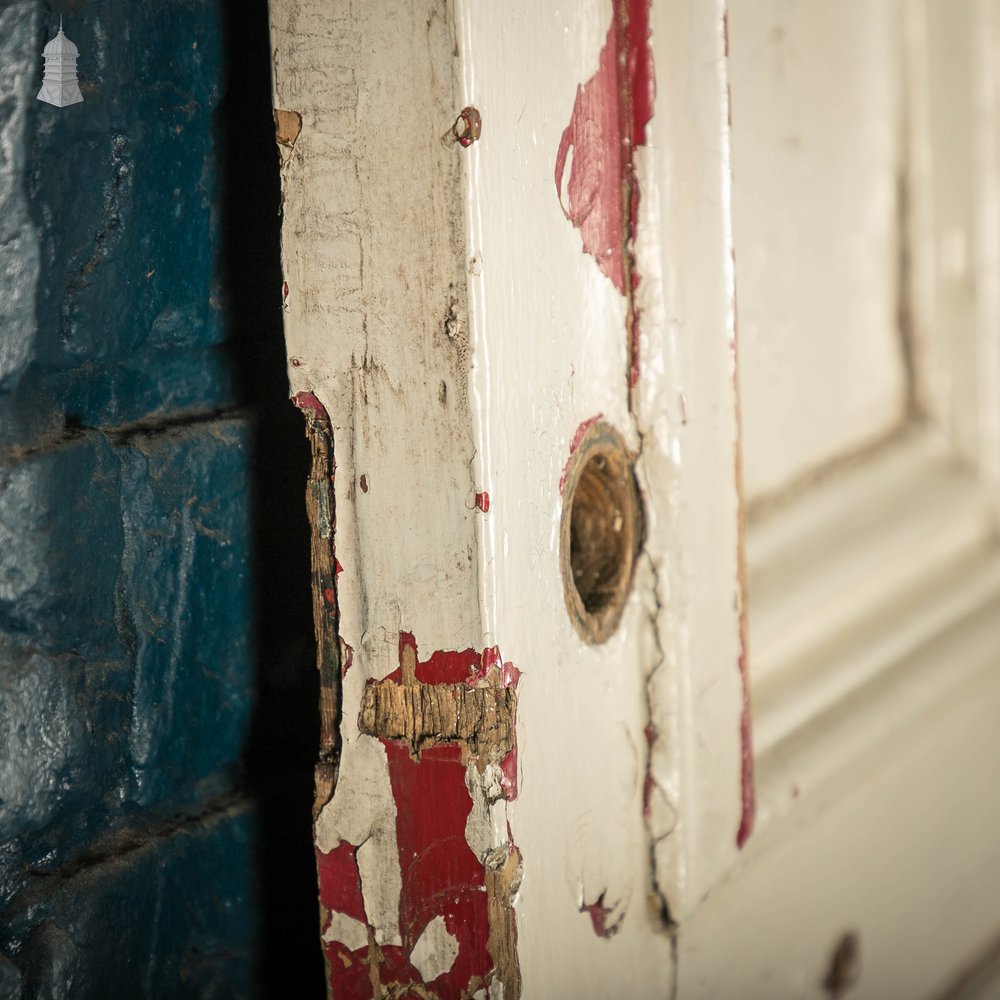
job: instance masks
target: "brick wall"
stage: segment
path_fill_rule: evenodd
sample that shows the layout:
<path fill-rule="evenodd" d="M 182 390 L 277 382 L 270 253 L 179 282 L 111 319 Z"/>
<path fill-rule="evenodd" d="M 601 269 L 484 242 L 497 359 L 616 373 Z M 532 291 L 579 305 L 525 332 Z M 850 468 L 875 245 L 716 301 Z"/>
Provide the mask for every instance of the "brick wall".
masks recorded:
<path fill-rule="evenodd" d="M 261 567 L 259 483 L 261 442 L 276 447 L 270 413 L 285 405 L 280 346 L 268 356 L 254 338 L 281 333 L 276 286 L 256 296 L 271 307 L 263 330 L 240 330 L 239 289 L 219 260 L 227 238 L 225 172 L 238 150 L 220 117 L 226 79 L 226 4 L 210 0 L 45 2 L 16 0 L 0 9 L 0 839 L 0 997 L 250 996 L 254 991 L 260 894 L 275 893 L 256 877 L 260 858 L 254 800 L 268 802 L 268 781 L 245 781 L 245 750 L 259 678 Z M 78 46 L 83 104 L 61 109 L 37 102 L 43 43 L 55 33 L 61 9 L 66 33 Z M 308 555 L 302 564 L 302 607 L 271 640 L 271 653 L 304 623 L 308 633 Z M 254 363 L 279 362 L 263 380 L 270 402 L 250 388 Z M 311 658 L 305 647 L 293 653 L 290 690 L 304 691 L 300 666 Z M 273 726 L 258 716 L 255 759 Z M 307 898 L 305 927 L 316 923 Z"/>

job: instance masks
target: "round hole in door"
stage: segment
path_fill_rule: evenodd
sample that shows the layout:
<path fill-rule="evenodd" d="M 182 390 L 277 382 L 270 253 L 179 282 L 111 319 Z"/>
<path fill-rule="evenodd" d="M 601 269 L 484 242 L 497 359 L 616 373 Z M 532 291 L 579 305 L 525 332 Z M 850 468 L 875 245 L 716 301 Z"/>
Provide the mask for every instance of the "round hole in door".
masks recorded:
<path fill-rule="evenodd" d="M 618 624 L 630 590 L 635 560 L 642 541 L 642 513 L 631 457 L 620 434 L 609 424 L 598 421 L 587 430 L 568 462 L 564 482 L 560 545 L 561 570 L 567 609 L 577 631 L 589 643 L 602 643 L 612 635 Z"/>

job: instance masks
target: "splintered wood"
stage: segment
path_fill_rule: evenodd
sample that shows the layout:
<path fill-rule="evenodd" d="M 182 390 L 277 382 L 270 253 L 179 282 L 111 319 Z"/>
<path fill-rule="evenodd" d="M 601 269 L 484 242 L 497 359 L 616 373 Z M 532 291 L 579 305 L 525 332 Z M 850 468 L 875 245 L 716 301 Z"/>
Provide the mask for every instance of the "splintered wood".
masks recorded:
<path fill-rule="evenodd" d="M 425 748 L 445 742 L 458 742 L 464 744 L 481 769 L 488 763 L 498 763 L 513 749 L 513 723 L 517 697 L 515 688 L 502 686 L 500 671 L 496 666 L 490 668 L 484 680 L 474 687 L 462 683 L 426 685 L 416 681 L 416 650 L 408 645 L 402 652 L 402 684 L 387 680 L 369 683 L 365 689 L 360 712 L 359 727 L 361 732 L 375 737 L 407 741 L 414 756 Z"/>
<path fill-rule="evenodd" d="M 320 747 L 315 772 L 315 795 L 313 811 L 314 820 L 332 796 L 336 781 L 339 751 L 339 723 L 342 691 L 340 681 L 341 659 L 336 582 L 337 563 L 334 552 L 335 516 L 334 478 L 335 461 L 329 415 L 314 394 L 302 392 L 295 395 L 293 402 L 306 416 L 306 433 L 311 445 L 312 467 L 306 490 L 306 507 L 311 526 L 311 563 L 314 630 L 317 648 L 317 663 L 320 675 Z"/>

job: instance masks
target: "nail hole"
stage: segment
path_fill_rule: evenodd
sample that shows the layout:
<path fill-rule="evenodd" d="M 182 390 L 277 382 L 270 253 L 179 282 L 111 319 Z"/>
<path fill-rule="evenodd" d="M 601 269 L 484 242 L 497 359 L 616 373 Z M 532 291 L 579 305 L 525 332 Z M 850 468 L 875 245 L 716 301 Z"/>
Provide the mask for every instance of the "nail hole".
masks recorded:
<path fill-rule="evenodd" d="M 453 126 L 452 130 L 455 138 L 463 147 L 467 147 L 480 138 L 482 127 L 482 120 L 480 112 L 474 107 L 469 106 L 462 109 Z"/>
<path fill-rule="evenodd" d="M 642 513 L 631 458 L 619 433 L 607 423 L 598 422 L 589 429 L 570 459 L 566 472 L 561 530 L 561 565 L 567 609 L 576 629 L 587 642 L 595 644 L 605 642 L 615 631 L 630 589 L 635 559 L 642 539 Z"/>

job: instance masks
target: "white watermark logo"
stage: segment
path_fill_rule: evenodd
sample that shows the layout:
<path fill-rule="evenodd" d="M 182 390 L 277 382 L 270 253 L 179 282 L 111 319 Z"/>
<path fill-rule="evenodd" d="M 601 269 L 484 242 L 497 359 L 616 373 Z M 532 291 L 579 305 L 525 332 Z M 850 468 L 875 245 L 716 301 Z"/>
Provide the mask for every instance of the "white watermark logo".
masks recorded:
<path fill-rule="evenodd" d="M 82 102 L 83 98 L 78 84 L 76 64 L 79 53 L 76 45 L 64 35 L 60 16 L 60 27 L 57 35 L 46 44 L 43 51 L 45 62 L 43 82 L 37 98 L 58 107 L 62 107 Z"/>

